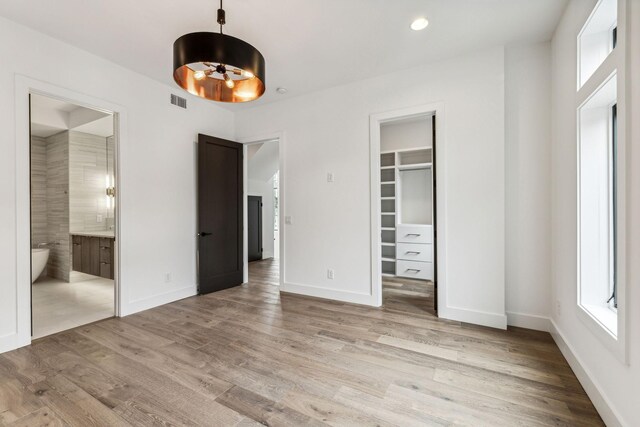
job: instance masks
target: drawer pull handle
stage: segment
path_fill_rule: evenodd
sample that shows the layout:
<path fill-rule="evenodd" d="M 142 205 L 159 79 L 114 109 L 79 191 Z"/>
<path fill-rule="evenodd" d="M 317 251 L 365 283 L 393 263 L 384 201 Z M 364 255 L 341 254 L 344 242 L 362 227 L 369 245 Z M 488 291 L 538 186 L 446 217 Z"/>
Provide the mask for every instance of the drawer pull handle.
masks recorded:
<path fill-rule="evenodd" d="M 406 237 L 414 236 L 417 237 L 418 237 L 422 234 L 416 233 L 410 233 L 406 234 Z"/>
<path fill-rule="evenodd" d="M 416 269 L 406 269 L 407 272 L 411 272 L 418 273 L 422 270 Z"/>
<path fill-rule="evenodd" d="M 407 254 L 414 255 L 418 255 L 422 252 L 414 251 L 408 251 L 404 253 L 406 253 Z"/>

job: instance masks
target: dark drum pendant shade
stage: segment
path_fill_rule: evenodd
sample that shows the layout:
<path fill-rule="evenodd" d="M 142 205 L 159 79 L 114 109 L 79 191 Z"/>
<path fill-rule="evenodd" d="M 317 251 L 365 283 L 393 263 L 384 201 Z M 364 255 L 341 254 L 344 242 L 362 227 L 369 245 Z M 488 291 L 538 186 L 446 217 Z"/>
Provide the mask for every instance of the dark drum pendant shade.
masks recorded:
<path fill-rule="evenodd" d="M 220 8 L 218 12 L 218 21 L 221 29 L 221 33 L 203 32 L 197 32 L 184 35 L 176 40 L 173 47 L 173 76 L 176 83 L 185 90 L 195 95 L 206 99 L 223 102 L 237 103 L 251 101 L 261 97 L 265 91 L 265 61 L 263 56 L 256 48 L 242 40 L 222 33 L 222 26 L 225 22 L 224 10 Z"/>

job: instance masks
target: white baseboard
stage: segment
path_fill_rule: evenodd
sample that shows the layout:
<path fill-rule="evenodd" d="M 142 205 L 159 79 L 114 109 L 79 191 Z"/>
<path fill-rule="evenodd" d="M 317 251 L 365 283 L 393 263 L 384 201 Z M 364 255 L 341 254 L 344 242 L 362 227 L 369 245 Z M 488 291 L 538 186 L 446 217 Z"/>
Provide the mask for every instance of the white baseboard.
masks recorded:
<path fill-rule="evenodd" d="M 18 333 L 12 333 L 0 337 L 0 354 L 25 346 L 30 344 L 30 340 L 25 341 L 19 337 Z"/>
<path fill-rule="evenodd" d="M 190 286 L 185 287 L 147 298 L 140 299 L 128 302 L 121 307 L 121 316 L 125 316 L 173 302 L 178 300 L 197 295 L 197 287 L 195 284 Z"/>
<path fill-rule="evenodd" d="M 357 304 L 375 306 L 372 295 L 349 292 L 332 289 L 321 288 L 308 285 L 295 284 L 289 283 L 283 283 L 280 287 L 280 291 L 285 292 L 327 299 L 335 300 Z"/>
<path fill-rule="evenodd" d="M 506 329 L 507 325 L 507 316 L 504 314 L 484 312 L 448 306 L 449 307 L 438 307 L 438 313 L 439 317 L 446 319 L 501 329 Z"/>
<path fill-rule="evenodd" d="M 572 347 L 557 326 L 553 319 L 549 319 L 549 324 L 550 328 L 549 331 L 557 345 L 592 402 L 603 420 L 608 427 L 621 427 L 626 425 L 614 409 L 607 397 L 601 392 L 601 388 L 591 374 L 584 366 Z"/>
<path fill-rule="evenodd" d="M 550 320 L 548 317 L 536 315 L 512 312 L 507 312 L 507 322 L 509 326 L 514 326 L 529 329 L 546 332 L 550 332 Z"/>

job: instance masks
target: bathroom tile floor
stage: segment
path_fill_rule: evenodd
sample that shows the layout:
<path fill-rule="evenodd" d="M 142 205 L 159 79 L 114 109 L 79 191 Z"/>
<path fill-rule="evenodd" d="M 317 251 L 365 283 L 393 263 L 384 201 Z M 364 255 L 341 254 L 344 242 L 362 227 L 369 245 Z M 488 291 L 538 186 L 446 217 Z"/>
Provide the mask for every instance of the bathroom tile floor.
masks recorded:
<path fill-rule="evenodd" d="M 114 316 L 114 281 L 94 276 L 84 275 L 79 280 L 68 283 L 60 280 L 47 277 L 41 277 L 32 285 L 33 323 L 33 335 L 34 339 Z"/>

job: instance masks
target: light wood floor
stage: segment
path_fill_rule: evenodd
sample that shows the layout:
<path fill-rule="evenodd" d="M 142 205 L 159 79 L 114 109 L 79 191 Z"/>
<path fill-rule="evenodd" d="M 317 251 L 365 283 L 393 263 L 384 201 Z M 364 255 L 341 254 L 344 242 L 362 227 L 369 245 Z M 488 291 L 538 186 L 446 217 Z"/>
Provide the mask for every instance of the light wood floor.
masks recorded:
<path fill-rule="evenodd" d="M 441 320 L 409 309 L 404 313 L 398 301 L 389 308 L 378 309 L 278 293 L 277 287 L 262 282 L 277 277 L 274 261 L 252 263 L 250 284 L 206 296 L 190 298 L 121 319 L 110 319 L 38 340 L 30 346 L 0 355 L 0 425 L 180 425 L 219 426 L 280 425 L 404 426 L 445 425 L 496 426 L 602 425 L 600 418 L 548 334 L 516 329 L 501 331 Z"/>
<path fill-rule="evenodd" d="M 431 281 L 416 280 L 393 277 L 383 277 L 383 306 L 386 311 L 395 312 L 402 314 L 426 315 L 432 317 L 436 316 L 434 308 L 434 287 Z"/>

